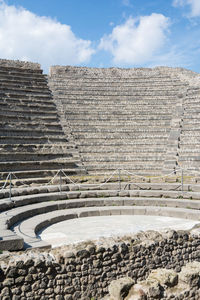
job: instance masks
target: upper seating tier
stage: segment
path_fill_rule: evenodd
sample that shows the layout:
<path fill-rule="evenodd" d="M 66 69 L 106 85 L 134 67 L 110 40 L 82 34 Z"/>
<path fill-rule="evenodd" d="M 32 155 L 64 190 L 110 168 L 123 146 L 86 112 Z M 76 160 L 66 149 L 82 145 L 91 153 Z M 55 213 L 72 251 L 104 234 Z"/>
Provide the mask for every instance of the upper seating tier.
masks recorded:
<path fill-rule="evenodd" d="M 0 173 L 3 178 L 10 172 L 14 172 L 21 178 L 32 178 L 32 182 L 37 182 L 37 178 L 46 177 L 49 182 L 48 174 L 53 174 L 60 169 L 69 169 L 69 174 L 78 174 L 85 172 L 76 149 L 70 141 L 69 145 L 72 152 L 66 151 L 68 144 L 68 138 L 65 134 L 62 127 L 57 109 L 52 97 L 52 94 L 47 84 L 47 76 L 43 74 L 39 64 L 16 61 L 0 60 L 0 147 L 1 151 L 0 166 Z"/>

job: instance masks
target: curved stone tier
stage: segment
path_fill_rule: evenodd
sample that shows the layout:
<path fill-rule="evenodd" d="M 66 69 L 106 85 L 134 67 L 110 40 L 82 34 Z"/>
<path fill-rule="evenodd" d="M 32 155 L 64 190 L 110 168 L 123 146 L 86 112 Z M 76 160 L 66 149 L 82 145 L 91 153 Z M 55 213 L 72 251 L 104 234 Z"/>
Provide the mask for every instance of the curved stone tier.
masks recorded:
<path fill-rule="evenodd" d="M 70 184 L 62 186 L 62 191 L 60 191 L 60 186 L 56 185 L 30 188 L 20 188 L 13 190 L 12 199 L 9 198 L 9 190 L 1 192 L 0 209 L 0 219 L 1 231 L 0 250 L 18 250 L 24 248 L 38 248 L 49 247 L 51 246 L 37 238 L 37 232 L 47 226 L 65 220 L 73 218 L 92 216 L 118 215 L 123 214 L 127 215 L 134 214 L 163 216 L 183 218 L 200 221 L 200 186 L 185 184 L 183 193 L 180 189 L 180 184 L 176 183 L 172 184 L 160 183 L 162 184 L 145 183 L 129 184 L 122 182 L 120 191 L 118 183 L 105 183 L 104 185 L 90 184 Z"/>

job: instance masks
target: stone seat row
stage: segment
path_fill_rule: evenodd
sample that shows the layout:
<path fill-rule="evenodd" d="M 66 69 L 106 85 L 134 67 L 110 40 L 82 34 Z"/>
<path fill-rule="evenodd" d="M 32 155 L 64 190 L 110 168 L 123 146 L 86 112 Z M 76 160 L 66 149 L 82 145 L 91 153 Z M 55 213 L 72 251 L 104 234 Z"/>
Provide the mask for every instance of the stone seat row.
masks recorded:
<path fill-rule="evenodd" d="M 121 147 L 125 145 L 123 144 L 120 146 L 115 146 L 114 149 L 112 145 L 106 145 L 100 145 L 91 152 L 92 148 L 92 146 L 83 146 L 79 153 L 84 153 L 88 156 L 92 156 L 98 153 L 103 153 L 106 155 L 107 153 L 114 154 L 118 153 L 119 155 L 124 154 L 124 155 L 128 154 L 137 155 L 149 155 L 158 153 L 161 155 L 165 154 L 165 151 L 161 145 L 155 146 L 154 148 L 148 149 L 149 148 L 138 149 L 138 146 L 136 145 L 131 145 L 127 144 L 125 148 L 123 147 Z M 198 153 L 199 149 L 193 151 Z M 182 150 L 183 152 L 186 150 Z M 0 148 L 1 150 L 1 146 Z"/>
<path fill-rule="evenodd" d="M 119 115 L 131 115 L 134 117 L 138 115 L 155 115 L 159 114 L 166 115 L 170 115 L 171 111 L 171 107 L 169 105 L 168 110 L 169 111 L 163 109 L 163 107 L 153 107 L 155 106 L 145 107 L 144 105 L 144 109 L 140 108 L 135 105 L 134 104 L 130 110 L 130 107 L 123 107 L 120 111 L 117 107 L 107 108 L 109 110 L 105 111 L 106 106 L 105 108 L 97 106 L 95 110 L 95 108 L 91 108 L 87 110 L 86 108 L 78 108 L 78 110 L 74 111 L 74 108 L 69 109 L 65 114 L 67 115 L 72 114 L 76 116 L 77 115 L 84 115 L 87 111 L 88 116 L 91 115 L 108 115 L 115 114 L 116 118 Z M 39 113 L 38 111 L 30 111 L 30 114 Z M 194 114 L 198 114 L 199 112 L 194 110 Z M 132 111 L 134 111 L 134 115 L 133 113 Z M 49 114 L 49 112 L 46 113 Z"/>
<path fill-rule="evenodd" d="M 157 176 L 163 174 L 163 167 L 160 163 L 156 164 L 156 163 L 149 165 L 145 164 L 147 163 L 138 162 L 137 165 L 133 164 L 134 165 L 130 165 L 130 162 L 123 164 L 124 169 L 134 174 L 150 176 Z M 109 164 L 105 162 L 106 163 L 101 163 L 101 165 L 97 164 L 96 166 L 94 163 L 90 164 L 84 164 L 87 171 L 91 176 L 95 176 L 99 175 L 101 176 L 108 175 L 115 170 L 121 168 L 122 164 L 113 163 Z M 196 169 L 194 164 L 194 166 L 186 166 L 192 170 L 190 171 L 198 170 Z M 169 173 L 171 170 L 164 169 Z"/>
<path fill-rule="evenodd" d="M 133 124 L 132 126 L 130 125 L 124 128 L 121 126 L 119 126 L 115 128 L 115 126 L 111 126 L 106 128 L 105 126 L 98 128 L 94 126 L 88 126 L 88 128 L 84 128 L 86 127 L 84 126 L 80 128 L 76 128 L 76 126 L 73 130 L 73 133 L 87 132 L 90 133 L 97 133 L 101 134 L 108 133 L 116 133 L 120 132 L 124 134 L 127 134 L 132 133 L 136 135 L 138 134 L 153 133 L 163 132 L 167 132 L 171 129 L 170 128 L 158 126 L 152 126 L 152 127 L 145 130 L 145 128 L 141 128 Z"/>
<path fill-rule="evenodd" d="M 154 104 L 155 103 L 159 100 L 160 101 L 167 101 L 168 104 L 170 102 L 168 101 L 174 102 L 174 95 L 141 95 L 139 94 L 133 97 L 132 95 L 118 95 L 112 96 L 93 95 L 90 97 L 87 95 L 80 95 L 70 94 L 66 95 L 62 94 L 63 95 L 56 95 L 56 98 L 60 100 L 56 103 L 60 105 L 59 101 L 61 101 L 65 102 L 67 96 L 68 101 L 72 101 L 72 105 L 74 103 L 79 103 L 85 101 L 89 103 L 94 103 L 94 100 L 98 104 L 102 102 L 104 103 L 109 102 L 110 104 L 115 103 L 120 103 L 125 104 L 129 101 L 136 101 L 134 102 L 144 101 L 142 102 L 150 101 Z"/>
<path fill-rule="evenodd" d="M 56 184 L 44 185 L 35 186 L 31 187 L 32 186 L 21 185 L 17 187 L 12 188 L 11 192 L 11 196 L 14 201 L 13 202 L 9 201 L 9 195 L 10 191 L 8 187 L 0 191 L 0 199 L 4 199 L 4 201 L 1 201 L 0 211 L 6 210 L 14 206 L 15 201 L 19 200 L 18 205 L 19 207 L 21 202 L 24 205 L 21 198 L 14 198 L 20 196 L 28 196 L 25 203 L 28 204 L 35 203 L 33 198 L 30 198 L 30 202 L 27 202 L 30 195 L 36 195 L 36 197 L 42 194 L 57 192 L 60 192 L 60 185 Z M 121 196 L 124 192 L 126 196 L 130 195 L 126 193 L 127 190 L 140 190 L 145 192 L 150 190 L 150 193 L 141 195 L 152 196 L 151 191 L 156 191 L 157 195 L 162 196 L 162 191 L 170 192 L 171 191 L 181 191 L 182 187 L 181 183 L 153 183 L 137 181 L 135 182 L 129 182 L 123 181 L 120 183 L 121 189 Z M 62 177 L 62 181 L 61 190 L 71 192 L 78 192 L 78 195 L 82 197 L 85 194 L 80 194 L 81 191 L 91 191 L 91 194 L 86 194 L 94 197 L 94 193 L 92 194 L 93 191 L 110 190 L 115 190 L 119 192 L 119 186 L 118 177 L 116 182 L 111 182 L 100 184 L 101 183 L 90 184 L 92 183 L 73 184 L 69 183 L 69 179 Z M 184 192 L 200 192 L 200 184 L 184 183 L 183 188 Z M 73 198 L 74 197 L 78 197 L 77 194 L 71 193 L 69 197 Z M 14 181 L 14 185 L 19 185 L 15 178 L 11 180 Z M 193 198 L 198 199 L 196 194 L 193 194 Z M 178 194 L 173 194 L 173 197 L 178 197 Z M 186 197 L 192 197 L 186 193 Z M 166 194 L 164 195 L 167 197 L 170 195 Z M 57 176 L 57 181 L 60 180 Z M 7 206 L 5 206 L 5 202 Z M 106 194 L 103 195 L 106 196 Z M 155 194 L 152 195 L 155 196 Z M 2 208 L 5 207 L 5 209 Z"/>
<path fill-rule="evenodd" d="M 15 152 L 15 154 L 16 155 L 12 156 L 12 151 L 8 152 L 10 151 L 1 152 L 0 161 L 0 162 L 19 161 L 23 162 L 24 161 L 41 161 L 61 159 L 68 158 L 68 159 L 73 157 L 74 160 L 79 158 L 79 156 L 71 153 L 68 149 L 68 151 L 67 153 L 63 153 L 63 150 L 60 150 L 60 153 L 55 151 L 56 149 L 49 150 L 52 151 L 52 153 L 48 151 L 49 152 L 43 153 L 45 152 L 39 153 L 41 152 L 29 152 L 25 153 L 21 152 Z M 53 153 L 54 150 L 55 153 Z"/>
<path fill-rule="evenodd" d="M 177 94 L 177 90 L 168 90 L 164 91 L 162 90 L 154 91 L 154 94 L 153 92 L 148 90 L 146 91 L 140 91 L 140 89 L 137 90 L 139 91 L 134 91 L 130 92 L 126 91 L 122 91 L 122 90 L 117 92 L 114 90 L 111 92 L 106 92 L 94 90 L 95 91 L 86 91 L 84 90 L 80 91 L 74 90 L 74 92 L 70 90 L 71 91 L 67 93 L 64 89 L 64 92 L 60 91 L 56 93 L 56 92 L 53 94 L 64 95 L 70 96 L 83 97 L 92 97 L 92 98 L 100 96 L 101 97 L 133 97 L 141 96 L 139 97 L 148 96 L 161 96 L 159 97 L 166 96 L 176 96 Z M 23 91 L 21 94 L 23 95 Z M 40 95 L 39 92 L 38 95 Z"/>
<path fill-rule="evenodd" d="M 42 109 L 46 108 L 49 109 L 54 108 L 55 110 L 56 106 L 54 102 L 53 104 L 51 99 L 42 101 L 40 100 L 34 99 L 34 102 L 31 98 L 29 99 L 22 99 L 6 98 L 7 99 L 3 98 L 5 99 L 1 99 L 1 102 L 3 106 L 6 102 L 7 105 L 15 105 L 19 106 L 21 105 L 30 106 L 34 105 L 33 106 L 41 107 Z"/>
<path fill-rule="evenodd" d="M 60 153 L 73 154 L 74 151 L 76 151 L 74 144 L 70 143 L 56 144 L 51 143 L 53 144 L 9 144 L 0 144 L 0 149 L 1 153 L 6 153 L 10 151 L 15 151 L 15 153 L 19 153 L 23 154 L 30 153 L 34 154 L 35 153 L 43 154 L 52 153 Z"/>
<path fill-rule="evenodd" d="M 13 128 L 10 124 L 10 128 L 6 128 L 0 129 L 0 135 L 3 136 L 3 135 L 6 136 L 27 136 L 31 138 L 31 136 L 36 137 L 41 137 L 46 136 L 51 138 L 51 137 L 55 136 L 55 137 L 59 136 L 62 137 L 66 137 L 61 129 L 56 130 L 44 129 L 41 132 L 40 128 L 35 129 L 31 128 L 30 130 L 28 125 L 27 128 L 23 129 L 24 128 L 18 129 Z"/>
<path fill-rule="evenodd" d="M 23 220 L 35 216 L 33 215 L 38 215 L 40 221 L 44 221 L 43 226 L 52 224 L 47 221 L 49 218 L 48 214 L 40 216 L 40 214 L 47 213 L 50 211 L 66 209 L 65 210 L 64 214 L 69 213 L 68 209 L 73 208 L 99 206 L 111 206 L 110 209 L 117 205 L 117 209 L 119 205 L 131 205 L 131 209 L 136 208 L 135 205 L 144 206 L 143 209 L 148 210 L 148 206 L 154 206 L 152 214 L 159 214 L 167 216 L 175 216 L 198 219 L 199 217 L 199 213 L 200 203 L 199 201 L 189 199 L 190 196 L 194 199 L 199 199 L 199 192 L 185 192 L 183 196 L 184 199 L 179 199 L 180 195 L 180 191 L 154 190 L 129 190 L 125 191 L 113 190 L 85 190 L 83 188 L 79 191 L 68 191 L 60 193 L 57 192 L 53 193 L 15 197 L 13 199 L 15 203 L 11 203 L 9 199 L 1 200 L 1 209 L 6 211 L 1 213 L 1 233 L 2 239 L 0 242 L 0 247 L 4 247 L 6 243 L 11 246 L 13 246 L 13 241 L 11 242 L 10 238 L 16 241 L 15 246 L 20 243 L 20 247 L 22 244 L 22 240 L 16 238 L 16 235 L 10 232 L 10 228 L 17 222 L 22 221 L 20 228 L 24 228 L 23 224 Z M 30 228 L 30 224 L 35 224 L 31 218 L 28 227 L 25 220 L 25 228 Z M 171 211 L 162 206 L 168 207 L 177 207 Z M 88 198 L 87 200 L 83 199 L 77 199 L 77 197 Z M 64 220 L 59 217 L 56 222 Z M 172 199 L 165 199 L 168 197 L 176 197 Z M 179 208 L 187 208 L 186 211 L 181 209 L 176 209 Z M 91 188 L 92 186 L 87 185 L 86 188 Z M 70 201 L 64 199 L 74 199 Z M 12 208 L 13 204 L 17 208 Z M 5 213 L 9 209 L 9 214 Z M 142 214 L 146 214 L 142 209 Z M 99 210 L 97 207 L 94 211 Z M 101 215 L 100 211 L 97 215 Z M 123 214 L 123 212 L 115 214 Z M 48 203 L 43 201 L 48 200 Z M 158 209 L 158 206 L 163 207 Z"/>
<path fill-rule="evenodd" d="M 78 140 L 79 141 L 83 140 L 84 141 L 90 140 L 94 140 L 94 143 L 97 140 L 102 140 L 102 143 L 106 139 L 124 140 L 124 141 L 128 140 L 132 140 L 134 136 L 134 138 L 135 140 L 140 139 L 138 140 L 145 139 L 149 140 L 151 139 L 152 141 L 157 139 L 166 140 L 168 136 L 168 134 L 166 133 L 162 133 L 152 134 L 150 131 L 150 134 L 147 133 L 145 134 L 138 133 L 138 134 L 131 133 L 126 135 L 124 133 L 123 136 L 119 133 L 115 133 L 111 134 L 107 133 L 108 134 L 99 134 L 97 135 L 96 133 L 86 134 L 88 133 L 82 134 L 78 134 L 74 135 L 74 139 Z"/>
<path fill-rule="evenodd" d="M 96 141 L 89 139 L 91 140 L 84 141 L 86 140 L 80 141 L 76 141 L 77 146 L 81 145 L 81 147 L 91 147 L 98 146 L 97 148 L 98 150 L 99 146 L 107 147 L 107 146 L 111 147 L 115 146 L 119 147 L 130 146 L 130 147 L 135 145 L 135 147 L 139 146 L 139 145 L 143 148 L 147 146 L 153 145 L 152 144 L 152 139 L 148 139 L 137 140 L 133 142 L 133 140 L 122 140 L 124 139 L 118 140 L 112 139 L 108 140 L 102 139 L 94 140 Z M 165 139 L 161 140 L 159 137 L 158 139 L 154 139 L 154 147 L 150 149 L 153 149 L 158 146 L 162 147 L 163 145 L 163 141 L 165 144 Z M 193 143 L 189 142 L 185 145 L 190 144 L 195 144 Z M 94 149 L 94 153 L 96 150 L 97 149 Z"/>
<path fill-rule="evenodd" d="M 98 128 L 100 125 L 100 128 L 109 128 L 116 127 L 116 128 L 120 127 L 124 125 L 124 120 L 119 120 L 119 119 L 106 122 L 101 120 L 83 120 L 85 119 L 78 121 L 78 124 L 76 120 L 71 120 L 71 124 L 72 123 L 74 128 L 80 127 L 90 126 L 94 126 Z M 134 119 L 130 120 L 126 120 L 126 128 L 134 128 L 134 127 L 138 128 L 138 124 L 139 125 L 141 129 L 145 128 L 149 126 L 155 126 L 153 127 L 160 126 L 158 125 L 166 127 L 165 126 L 169 127 L 171 119 L 165 120 L 160 119 L 159 121 L 159 125 L 157 120 L 142 120 L 139 122 L 138 120 L 137 123 Z M 190 122 L 191 121 L 187 120 L 187 124 L 190 124 Z M 63 122 L 63 124 L 67 123 L 67 121 Z"/>
<path fill-rule="evenodd" d="M 0 136 L 0 144 L 9 145 L 23 144 L 27 144 L 27 145 L 35 143 L 36 144 L 48 144 L 55 143 L 62 144 L 69 141 L 64 137 L 53 137 L 55 136 L 50 137 L 46 136 L 41 137 L 37 136 L 39 137 L 30 136 L 32 137 L 24 136 L 11 136 L 13 137 L 5 136 Z"/>
<path fill-rule="evenodd" d="M 34 96 L 32 93 L 30 94 L 26 92 L 16 93 L 14 91 L 11 93 L 5 93 L 1 91 L 0 92 L 0 98 L 8 99 L 6 98 L 17 99 L 24 101 L 22 100 L 32 100 L 33 102 L 33 98 L 37 100 L 43 101 L 48 101 L 48 100 L 52 102 L 52 98 L 50 94 L 46 94 L 40 93 L 36 94 L 35 92 Z"/>
<path fill-rule="evenodd" d="M 119 86 L 119 84 L 123 84 L 124 87 L 129 87 L 140 86 L 170 86 L 179 87 L 179 86 L 183 87 L 188 86 L 188 83 L 182 82 L 178 79 L 171 79 L 163 77 L 164 78 L 153 78 L 149 79 L 145 78 L 144 79 L 140 78 L 136 78 L 116 79 L 115 80 L 110 77 L 111 78 L 102 79 L 104 78 L 90 80 L 86 78 L 82 79 L 76 78 L 77 79 L 67 78 L 63 76 L 57 77 L 57 75 L 55 79 L 53 76 L 50 80 L 51 84 L 52 84 L 56 87 L 61 87 L 65 85 L 69 87 L 79 86 L 82 87 L 89 87 L 93 86 L 106 87 Z M 61 80 L 56 80 L 59 78 Z"/>
<path fill-rule="evenodd" d="M 56 123 L 46 123 L 38 124 L 35 122 L 23 122 L 23 123 L 19 121 L 18 124 L 19 128 L 23 129 L 22 130 L 26 128 L 39 130 L 40 129 L 45 131 L 46 130 L 60 130 L 60 125 Z M 8 124 L 10 123 L 3 121 L 5 122 L 0 122 L 0 127 L 1 129 L 6 128 L 15 128 L 15 124 Z"/>
<path fill-rule="evenodd" d="M 41 83 L 37 85 L 31 82 L 29 83 L 24 84 L 20 83 L 16 84 L 10 83 L 8 79 L 7 83 L 0 81 L 0 87 L 1 91 L 5 93 L 15 91 L 16 93 L 21 92 L 41 93 L 50 94 L 49 88 L 47 86 L 45 82 L 43 84 Z"/>
<path fill-rule="evenodd" d="M 24 122 L 23 121 L 29 122 L 30 120 L 30 124 L 32 122 L 38 122 L 39 124 L 43 122 L 45 123 L 58 122 L 59 118 L 58 115 L 52 116 L 43 116 L 33 115 L 29 116 L 17 115 L 18 116 L 12 115 L 6 115 L 6 117 L 3 113 L 1 116 L 1 121 L 7 122 L 10 121 Z"/>
<path fill-rule="evenodd" d="M 16 103 L 10 102 L 10 103 L 6 101 L 0 103 L 0 105 L 1 109 L 5 111 L 5 110 L 9 110 L 13 108 L 16 109 L 16 108 L 20 111 L 27 111 L 27 106 L 32 112 L 37 111 L 35 112 L 40 111 L 45 109 L 45 112 L 51 111 L 55 111 L 55 109 L 56 107 L 52 105 L 46 105 L 46 106 L 38 104 L 33 102 L 29 104 L 21 103 L 22 102 Z"/>
<path fill-rule="evenodd" d="M 24 69 L 18 68 L 6 68 L 2 66 L 0 66 L 0 76 L 1 78 L 5 76 L 14 77 L 18 77 L 18 76 L 23 78 L 25 77 L 29 78 L 33 78 L 35 77 L 36 79 L 42 77 L 40 78 L 44 79 L 43 71 L 41 69 L 39 70 Z"/>
<path fill-rule="evenodd" d="M 13 76 L 8 74 L 4 76 L 0 75 L 0 84 L 7 85 L 16 86 L 14 85 L 23 86 L 32 86 L 32 85 L 36 87 L 39 86 L 44 86 L 46 89 L 48 79 L 47 76 L 46 76 L 42 74 L 42 76 L 38 76 L 34 78 L 26 78 L 19 76 L 21 77 L 16 76 L 14 79 Z"/>
<path fill-rule="evenodd" d="M 99 92 L 104 93 L 111 93 L 115 92 L 119 94 L 122 92 L 129 93 L 133 94 L 139 92 L 143 93 L 146 92 L 151 92 L 153 93 L 162 91 L 164 92 L 168 92 L 170 88 L 171 93 L 172 92 L 176 92 L 177 94 L 177 86 L 169 85 L 170 86 L 164 85 L 155 85 L 149 86 L 142 84 L 144 85 L 138 86 L 124 86 L 122 87 L 118 85 L 114 86 L 106 86 L 108 87 L 95 85 L 87 86 L 83 85 L 83 87 L 79 86 L 80 85 L 74 86 L 68 86 L 70 85 L 65 86 L 61 86 L 55 87 L 54 92 L 54 93 L 58 92 L 58 94 L 63 93 L 61 92 L 66 93 L 73 94 L 74 92 L 78 93 L 82 93 L 82 92 L 86 93 L 86 94 L 90 92 L 94 93 L 94 95 Z M 179 85 L 178 87 L 178 91 L 182 89 L 184 85 Z"/>
<path fill-rule="evenodd" d="M 2 115 L 6 116 L 16 118 L 17 121 L 18 116 L 22 116 L 22 118 L 25 113 L 27 118 L 30 116 L 31 117 L 49 117 L 53 117 L 58 120 L 59 118 L 57 113 L 52 111 L 47 112 L 43 111 L 32 111 L 28 110 L 26 111 L 22 111 L 18 110 L 14 111 L 12 109 L 8 110 L 1 110 L 0 112 L 0 116 Z"/>
<path fill-rule="evenodd" d="M 71 158 L 65 156 L 60 158 L 55 159 L 41 160 L 33 160 L 35 159 L 28 161 L 29 160 L 17 161 L 10 161 L 2 162 L 1 160 L 1 172 L 6 172 L 7 170 L 12 171 L 20 171 L 37 170 L 44 169 L 48 168 L 49 170 L 53 169 L 57 169 L 58 170 L 64 168 L 62 169 L 71 168 L 76 168 L 78 163 L 80 161 L 73 157 Z"/>
<path fill-rule="evenodd" d="M 58 169 L 56 164 L 55 168 L 47 169 L 31 170 L 14 171 L 11 173 L 14 173 L 17 178 L 16 180 L 12 181 L 12 182 L 18 186 L 20 186 L 23 184 L 25 184 L 29 186 L 33 186 L 37 185 L 46 184 L 56 175 L 59 169 Z M 85 168 L 82 166 L 75 166 L 77 167 L 69 168 L 62 168 L 62 169 L 68 176 L 81 175 L 79 176 L 85 175 Z M 0 172 L 0 177 L 2 181 L 3 178 L 3 183 L 1 180 L 1 186 L 3 186 L 8 175 L 8 170 Z"/>
<path fill-rule="evenodd" d="M 52 84 L 58 85 L 56 84 L 66 83 L 71 82 L 69 83 L 77 82 L 81 83 L 84 82 L 89 83 L 89 84 L 94 82 L 101 83 L 109 83 L 111 84 L 115 82 L 122 83 L 126 83 L 124 84 L 131 83 L 143 82 L 148 83 L 148 82 L 152 83 L 157 82 L 161 83 L 166 82 L 178 83 L 182 82 L 178 78 L 169 76 L 170 75 L 165 75 L 151 76 L 153 75 L 145 76 L 141 75 L 129 76 L 121 76 L 117 77 L 112 75 L 113 76 L 105 76 L 107 75 L 101 76 L 93 76 L 95 77 L 83 75 L 85 76 L 73 76 L 65 74 L 60 74 L 56 73 L 58 74 L 50 74 L 50 78 L 49 79 Z"/>

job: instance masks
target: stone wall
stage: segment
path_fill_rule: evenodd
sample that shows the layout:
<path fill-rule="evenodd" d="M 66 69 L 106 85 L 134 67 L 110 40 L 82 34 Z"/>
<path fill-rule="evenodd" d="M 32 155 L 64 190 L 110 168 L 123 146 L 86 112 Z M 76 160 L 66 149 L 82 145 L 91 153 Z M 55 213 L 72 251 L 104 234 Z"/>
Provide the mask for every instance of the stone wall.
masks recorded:
<path fill-rule="evenodd" d="M 40 70 L 42 72 L 40 69 L 41 67 L 41 65 L 37 63 L 28 62 L 26 61 L 12 60 L 0 59 L 0 67 L 5 67 L 18 68 L 25 69 Z"/>
<path fill-rule="evenodd" d="M 116 240 L 111 239 L 99 241 L 95 243 L 83 243 L 76 246 L 68 246 L 55 249 L 48 252 L 28 252 L 19 254 L 7 255 L 1 255 L 0 282 L 0 299 L 5 300 L 11 299 L 16 300 L 40 299 L 57 300 L 63 299 L 68 300 L 75 299 L 94 300 L 101 299 L 108 291 L 108 286 L 111 281 L 126 276 L 130 276 L 135 282 L 146 279 L 152 269 L 162 268 L 173 269 L 178 273 L 182 266 L 191 261 L 200 261 L 200 238 L 185 231 L 168 231 L 161 234 L 157 232 L 150 231 L 145 233 L 140 233 L 134 236 Z"/>

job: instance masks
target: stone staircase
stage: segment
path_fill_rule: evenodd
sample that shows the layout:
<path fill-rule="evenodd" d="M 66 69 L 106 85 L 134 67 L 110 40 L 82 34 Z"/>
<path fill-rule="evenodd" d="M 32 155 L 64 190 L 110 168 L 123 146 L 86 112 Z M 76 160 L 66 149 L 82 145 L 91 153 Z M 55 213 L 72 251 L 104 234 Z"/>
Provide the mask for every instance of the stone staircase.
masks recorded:
<path fill-rule="evenodd" d="M 0 179 L 4 180 L 9 172 L 14 172 L 19 179 L 30 179 L 28 183 L 37 183 L 44 182 L 45 177 L 47 182 L 59 169 L 63 169 L 69 174 L 75 174 L 86 173 L 81 161 L 78 152 L 73 143 L 70 142 L 64 132 L 60 122 L 60 118 L 57 112 L 55 103 L 53 101 L 51 92 L 47 84 L 47 76 L 43 74 L 38 64 L 15 61 L 0 60 L 0 153 Z"/>
<path fill-rule="evenodd" d="M 187 83 L 182 83 L 180 79 L 164 74 L 158 69 L 101 69 L 70 67 L 56 67 L 51 68 L 49 80 L 49 85 L 53 93 L 59 112 L 62 116 L 62 125 L 70 128 L 74 141 L 77 146 L 83 162 L 89 174 L 100 174 L 111 171 L 118 168 L 125 169 L 140 174 L 146 174 L 150 175 L 161 174 L 164 168 L 169 169 L 165 161 L 169 159 L 168 146 L 170 143 L 170 135 L 172 131 L 172 122 L 175 108 L 179 102 L 178 94 L 184 89 Z M 177 164 L 175 161 L 173 167 Z"/>
<path fill-rule="evenodd" d="M 183 168 L 192 170 L 199 171 L 200 167 L 200 109 L 200 88 L 189 88 L 187 92 L 184 103 L 184 112 L 181 132 L 180 137 L 179 147 L 178 154 L 179 158 L 178 159 L 179 163 Z"/>
<path fill-rule="evenodd" d="M 176 110 L 174 114 L 174 124 L 172 124 L 172 131 L 174 135 L 171 139 L 171 141 L 169 144 L 169 152 L 171 155 L 166 163 L 170 166 L 176 161 L 176 165 L 178 165 L 187 170 L 183 172 L 188 175 L 191 174 L 189 173 L 198 175 L 200 168 L 200 157 L 199 153 L 200 149 L 200 119 L 199 115 L 200 109 L 200 74 L 181 68 L 165 68 L 159 68 L 162 73 L 173 77 L 180 80 L 186 86 L 182 90 L 178 96 L 178 100 Z"/>

